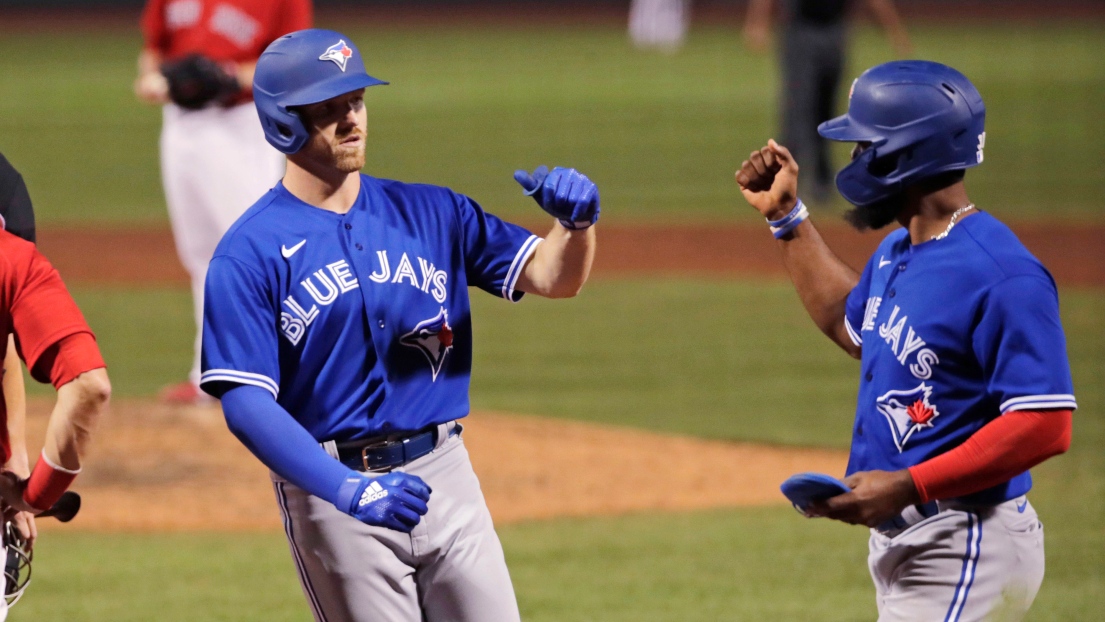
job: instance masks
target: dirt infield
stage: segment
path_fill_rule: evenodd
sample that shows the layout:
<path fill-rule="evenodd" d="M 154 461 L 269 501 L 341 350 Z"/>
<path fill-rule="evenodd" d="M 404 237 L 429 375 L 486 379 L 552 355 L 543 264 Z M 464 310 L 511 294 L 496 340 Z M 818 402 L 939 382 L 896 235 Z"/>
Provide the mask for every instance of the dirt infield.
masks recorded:
<path fill-rule="evenodd" d="M 790 473 L 809 470 L 842 474 L 847 457 L 841 452 L 767 447 L 660 435 L 642 431 L 543 418 L 480 412 L 466 419 L 464 437 L 497 524 L 534 519 L 783 503 L 777 485 Z M 95 530 L 250 530 L 280 527 L 266 471 L 227 430 L 218 407 L 180 409 L 137 399 L 118 399 L 96 438 L 95 448 L 77 487 L 87 500 L 79 519 L 68 528 Z M 595 270 L 596 277 L 652 274 L 780 278 L 782 271 L 774 244 L 762 227 L 670 226 L 635 227 L 603 226 Z M 188 280 L 177 259 L 168 230 L 46 230 L 40 234 L 40 246 L 71 285 L 102 285 L 187 287 Z M 1019 226 L 1015 231 L 1065 285 L 1105 286 L 1105 248 L 1102 227 Z M 883 234 L 860 235 L 840 225 L 822 228 L 828 243 L 852 266 L 862 266 Z M 29 446 L 40 446 L 50 403 L 33 399 L 28 420 Z M 53 521 L 43 521 L 45 530 L 58 527 Z M 740 483 L 725 474 L 742 473 Z"/>
<path fill-rule="evenodd" d="M 632 227 L 612 225 L 602 226 L 594 274 L 599 277 L 633 274 L 647 274 L 778 277 L 784 274 L 774 243 L 763 227 L 693 225 Z M 187 277 L 176 256 L 171 234 L 167 229 L 131 230 L 46 229 L 40 233 L 40 246 L 70 284 L 188 285 Z M 1037 255 L 1063 285 L 1105 286 L 1105 225 L 1078 224 L 1074 225 L 1014 224 L 1014 230 L 1030 250 Z M 844 225 L 818 225 L 829 244 L 852 266 L 861 268 L 886 232 L 859 234 Z M 543 232 L 544 225 L 531 227 Z"/>
<path fill-rule="evenodd" d="M 775 448 L 661 435 L 637 430 L 542 418 L 479 412 L 464 420 L 464 437 L 496 524 L 560 517 L 622 514 L 644 511 L 670 511 L 784 503 L 777 486 L 788 475 L 805 469 L 842 474 L 847 456 L 841 451 Z M 266 469 L 228 432 L 218 407 L 175 408 L 137 399 L 116 399 L 97 435 L 85 469 L 75 486 L 85 501 L 79 517 L 65 527 L 45 519 L 41 528 L 101 531 L 271 530 L 281 527 Z M 51 402 L 36 398 L 29 406 L 28 439 L 31 447 L 41 446 Z M 740 482 L 730 475 L 740 472 Z"/>

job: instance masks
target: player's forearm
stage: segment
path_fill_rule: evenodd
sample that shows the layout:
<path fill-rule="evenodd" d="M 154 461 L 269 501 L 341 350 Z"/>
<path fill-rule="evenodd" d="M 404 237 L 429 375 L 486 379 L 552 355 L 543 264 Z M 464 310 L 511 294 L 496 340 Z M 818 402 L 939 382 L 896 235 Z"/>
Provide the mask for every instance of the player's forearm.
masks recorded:
<path fill-rule="evenodd" d="M 811 318 L 820 330 L 851 355 L 858 358 L 860 349 L 850 340 L 844 327 L 846 298 L 859 281 L 859 275 L 833 253 L 810 221 L 807 220 L 778 242 L 786 269 L 804 306 Z"/>
<path fill-rule="evenodd" d="M 14 337 L 9 337 L 4 364 L 2 387 L 7 413 L 7 423 L 11 454 L 4 468 L 24 478 L 29 475 L 29 465 L 25 434 L 26 398 L 21 362 L 14 345 Z"/>
<path fill-rule="evenodd" d="M 258 459 L 276 474 L 311 494 L 332 503 L 336 502 L 339 490 L 350 470 L 323 450 L 316 439 L 291 416 L 264 388 L 242 385 L 229 390 L 221 397 L 222 405 L 228 428 Z"/>
<path fill-rule="evenodd" d="M 908 469 L 923 501 L 954 498 L 980 491 L 1002 483 L 1053 456 L 1066 452 L 1071 442 L 1072 414 L 1070 410 L 1054 411 L 1022 411 L 1010 412 L 987 424 L 957 448 Z"/>
<path fill-rule="evenodd" d="M 908 34 L 903 25 L 899 13 L 891 0 L 868 0 L 868 5 L 876 21 L 885 31 L 899 54 L 905 56 L 911 51 L 911 45 Z"/>
<path fill-rule="evenodd" d="M 158 73 L 163 59 L 161 53 L 155 50 L 149 49 L 143 49 L 140 53 L 138 59 L 138 76 L 140 77 L 152 73 Z"/>
<path fill-rule="evenodd" d="M 75 472 L 81 468 L 81 459 L 86 453 L 94 427 L 107 408 L 111 392 L 111 388 L 106 369 L 100 368 L 84 372 L 71 381 L 58 388 L 57 401 L 49 421 L 43 451 L 49 462 Z"/>
<path fill-rule="evenodd" d="M 160 68 L 163 58 L 157 50 L 145 49 L 140 54 L 138 60 L 138 74 L 133 85 L 135 96 L 140 100 L 149 104 L 162 104 L 168 102 L 168 83 L 160 72 Z"/>
<path fill-rule="evenodd" d="M 588 279 L 596 248 L 596 235 L 594 226 L 580 230 L 567 229 L 559 224 L 555 224 L 550 232 L 538 246 L 519 279 L 517 287 L 522 291 L 550 298 L 565 298 L 575 296 Z"/>

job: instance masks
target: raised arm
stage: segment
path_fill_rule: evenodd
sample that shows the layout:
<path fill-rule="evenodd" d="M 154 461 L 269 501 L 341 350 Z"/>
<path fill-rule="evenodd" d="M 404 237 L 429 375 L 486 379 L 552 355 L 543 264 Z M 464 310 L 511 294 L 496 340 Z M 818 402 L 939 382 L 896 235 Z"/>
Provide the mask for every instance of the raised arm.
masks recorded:
<path fill-rule="evenodd" d="M 555 168 L 551 173 L 543 166 L 531 173 L 516 171 L 515 178 L 543 209 L 558 220 L 541 244 L 539 244 L 518 279 L 517 288 L 522 291 L 550 298 L 563 298 L 575 296 L 581 289 L 589 275 L 596 248 L 596 234 L 593 226 L 600 213 L 598 189 L 592 181 L 574 169 Z"/>
<path fill-rule="evenodd" d="M 791 228 L 794 221 L 805 217 L 804 206 L 800 206 L 797 194 L 798 165 L 786 148 L 770 140 L 766 146 L 750 155 L 734 175 L 746 200 L 770 222 L 777 223 L 785 230 L 776 235 L 783 262 L 804 306 L 818 328 L 852 357 L 859 358 L 861 350 L 849 337 L 845 325 L 845 304 L 848 295 L 859 281 L 859 275 L 832 252 L 807 217 Z"/>

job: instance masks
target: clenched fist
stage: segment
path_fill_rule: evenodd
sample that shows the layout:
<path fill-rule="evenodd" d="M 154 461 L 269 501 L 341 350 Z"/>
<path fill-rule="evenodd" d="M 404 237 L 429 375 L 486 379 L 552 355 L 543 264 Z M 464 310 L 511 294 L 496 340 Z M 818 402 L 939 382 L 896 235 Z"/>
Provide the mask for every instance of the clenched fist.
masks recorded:
<path fill-rule="evenodd" d="M 746 200 L 768 220 L 777 220 L 787 215 L 797 203 L 797 177 L 799 168 L 788 149 L 780 145 L 771 139 L 765 147 L 751 153 L 749 159 L 743 162 L 734 175 Z"/>

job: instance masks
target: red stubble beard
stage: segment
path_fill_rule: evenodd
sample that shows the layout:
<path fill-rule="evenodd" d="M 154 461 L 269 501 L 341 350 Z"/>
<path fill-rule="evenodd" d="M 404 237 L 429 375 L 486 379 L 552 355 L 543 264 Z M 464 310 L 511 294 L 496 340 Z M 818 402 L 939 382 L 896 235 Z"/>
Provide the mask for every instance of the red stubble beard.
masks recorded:
<path fill-rule="evenodd" d="M 320 133 L 314 134 L 304 150 L 310 159 L 329 168 L 332 168 L 342 173 L 352 173 L 360 171 L 365 165 L 366 132 L 358 127 L 354 127 L 347 132 L 329 139 Z M 359 145 L 342 145 L 344 141 L 352 136 L 359 136 L 361 140 Z"/>
<path fill-rule="evenodd" d="M 366 133 L 359 128 L 353 128 L 351 131 L 340 137 L 335 137 L 336 144 L 331 148 L 334 167 L 344 173 L 351 173 L 359 171 L 364 167 L 366 159 L 365 153 L 366 141 Z M 352 136 L 359 136 L 361 140 L 358 146 L 346 146 L 341 143 Z"/>

